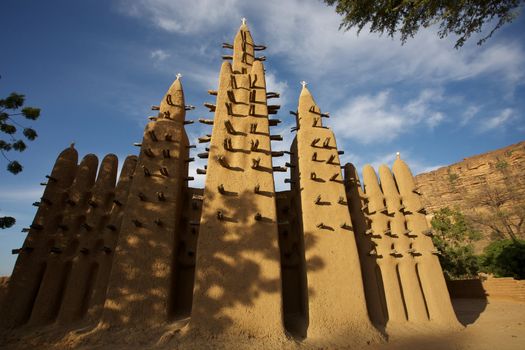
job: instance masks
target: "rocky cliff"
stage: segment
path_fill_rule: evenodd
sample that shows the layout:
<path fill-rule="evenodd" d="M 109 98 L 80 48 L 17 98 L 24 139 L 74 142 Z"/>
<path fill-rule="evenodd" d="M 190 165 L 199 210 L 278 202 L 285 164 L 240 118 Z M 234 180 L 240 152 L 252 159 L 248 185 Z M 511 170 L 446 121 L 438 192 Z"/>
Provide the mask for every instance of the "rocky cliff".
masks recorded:
<path fill-rule="evenodd" d="M 525 141 L 486 153 L 466 158 L 459 162 L 430 172 L 417 175 L 416 180 L 418 187 L 423 194 L 424 204 L 430 214 L 444 207 L 459 208 L 462 212 L 469 213 L 486 221 L 493 216 L 496 209 L 505 212 L 516 212 L 516 207 L 521 207 L 521 214 L 525 205 L 525 147 Z M 477 226 L 483 233 L 490 234 L 493 230 L 486 223 Z M 520 219 L 524 219 L 523 215 L 513 215 L 512 222 L 516 226 Z M 494 219 L 494 227 L 498 223 Z"/>

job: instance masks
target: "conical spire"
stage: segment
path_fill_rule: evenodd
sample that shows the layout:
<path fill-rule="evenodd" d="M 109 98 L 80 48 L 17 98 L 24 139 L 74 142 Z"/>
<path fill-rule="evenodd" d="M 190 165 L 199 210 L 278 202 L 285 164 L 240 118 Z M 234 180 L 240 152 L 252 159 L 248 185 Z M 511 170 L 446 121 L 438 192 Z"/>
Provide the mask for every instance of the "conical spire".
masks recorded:
<path fill-rule="evenodd" d="M 250 32 L 246 23 L 246 19 L 243 18 L 242 23 L 235 37 L 233 45 L 233 69 L 234 73 L 248 73 L 252 64 L 254 60 L 254 43 Z"/>
<path fill-rule="evenodd" d="M 162 119 L 168 119 L 176 121 L 183 122 L 185 118 L 185 109 L 186 109 L 182 84 L 180 79 L 182 75 L 177 73 L 177 77 L 168 90 L 162 101 L 161 100 L 159 118 Z"/>
<path fill-rule="evenodd" d="M 396 152 L 396 158 L 393 164 L 393 168 L 404 169 L 403 172 L 408 172 L 410 175 L 411 177 L 411 172 L 408 166 L 404 160 L 402 158 L 401 160 L 400 152 Z"/>
<path fill-rule="evenodd" d="M 298 110 L 299 116 L 298 127 L 322 127 L 321 114 L 320 109 L 316 103 L 311 93 L 307 87 L 307 83 L 304 81 L 301 82 L 302 88 L 299 98 Z"/>
<path fill-rule="evenodd" d="M 316 105 L 316 104 L 311 93 L 307 87 L 308 83 L 306 81 L 302 81 L 299 83 L 303 86 L 302 87 L 300 95 L 300 98 L 307 98 L 309 103 L 312 104 Z M 300 99 L 299 104 L 301 104 L 301 100 Z"/>

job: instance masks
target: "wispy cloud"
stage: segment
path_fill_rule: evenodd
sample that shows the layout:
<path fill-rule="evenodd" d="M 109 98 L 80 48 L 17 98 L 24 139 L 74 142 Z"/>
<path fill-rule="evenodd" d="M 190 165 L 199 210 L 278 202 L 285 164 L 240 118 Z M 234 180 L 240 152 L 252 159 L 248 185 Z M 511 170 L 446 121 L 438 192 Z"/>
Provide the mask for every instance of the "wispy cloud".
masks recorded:
<path fill-rule="evenodd" d="M 161 31 L 172 34 L 180 41 L 186 38 L 192 42 L 183 52 L 166 52 L 172 56 L 162 64 L 163 69 L 172 70 L 172 60 L 191 82 L 206 88 L 216 88 L 219 64 L 209 58 L 220 56 L 219 40 L 229 41 L 233 38 L 223 34 L 234 32 L 242 17 L 246 17 L 256 41 L 268 45 L 267 80 L 268 88 L 281 92 L 280 105 L 293 104 L 293 97 L 287 96 L 300 87 L 290 83 L 291 79 L 304 79 L 310 81 L 322 106 L 329 108 L 334 116 L 329 122 L 342 142 L 352 139 L 367 145 L 392 141 L 415 130 L 429 130 L 454 121 L 451 116 L 456 115 L 459 128 L 476 124 L 481 131 L 493 130 L 516 119 L 516 111 L 504 111 L 490 118 L 483 118 L 485 106 L 475 104 L 461 91 L 455 91 L 447 84 L 473 82 L 480 78 L 490 81 L 493 89 L 514 91 L 525 79 L 525 50 L 521 42 L 501 37 L 494 38 L 481 47 L 469 42 L 460 50 L 453 49 L 454 38 L 439 39 L 434 28 L 427 28 L 402 46 L 399 40 L 367 33 L 365 29 L 358 37 L 354 30 L 346 32 L 337 29 L 341 18 L 321 1 L 282 0 L 268 0 L 263 2 L 232 0 L 220 2 L 209 0 L 183 0 L 175 2 L 168 0 L 139 0 L 131 2 L 116 0 L 122 13 L 149 24 Z M 411 98 L 407 96 L 411 91 L 397 91 L 397 87 L 408 82 L 418 92 Z M 433 165 L 421 164 L 418 169 L 430 169 Z M 277 67 L 272 66 L 272 58 L 280 63 Z M 348 99 L 352 92 L 356 97 Z"/>
<path fill-rule="evenodd" d="M 501 128 L 505 126 L 515 118 L 515 114 L 513 109 L 509 108 L 505 108 L 498 114 L 494 116 L 488 118 L 481 121 L 480 127 L 480 131 L 485 132 Z"/>
<path fill-rule="evenodd" d="M 480 111 L 480 107 L 471 105 L 462 113 L 461 117 L 460 126 L 464 126 L 468 124 L 478 113 Z"/>
<path fill-rule="evenodd" d="M 442 91 L 428 89 L 421 92 L 419 96 L 403 105 L 398 104 L 392 99 L 390 91 L 382 91 L 375 95 L 367 95 L 359 96 L 352 100 L 335 113 L 338 117 L 334 119 L 334 127 L 340 137 L 355 140 L 364 144 L 384 142 L 393 140 L 403 133 L 410 131 L 413 127 L 423 124 L 431 129 L 443 121 L 444 115 L 440 112 L 433 109 L 435 104 L 443 100 Z"/>
<path fill-rule="evenodd" d="M 156 61 L 163 61 L 170 57 L 170 54 L 165 51 L 161 49 L 157 49 L 153 51 L 152 51 L 150 55 L 151 58 Z"/>
<path fill-rule="evenodd" d="M 239 17 L 235 15 L 236 4 L 237 0 L 226 0 L 219 2 L 212 0 L 180 0 L 176 1 L 168 0 L 139 0 L 132 2 L 120 0 L 119 11 L 130 16 L 143 18 L 147 20 L 155 26 L 169 32 L 189 34 L 208 31 L 219 24 L 231 20 L 232 16 Z"/>
<path fill-rule="evenodd" d="M 418 174 L 427 172 L 432 171 L 444 165 L 440 164 L 429 164 L 428 161 L 422 160 L 409 151 L 403 149 L 395 151 L 386 153 L 379 154 L 373 157 L 366 164 L 371 165 L 377 172 L 381 165 L 386 165 L 391 169 L 397 156 L 397 152 L 399 152 L 401 157 L 409 166 L 414 176 Z M 357 167 L 360 172 L 365 164 L 362 162 L 360 156 L 351 162 Z"/>
<path fill-rule="evenodd" d="M 267 91 L 277 92 L 280 93 L 280 97 L 279 102 L 282 106 L 289 102 L 289 96 L 287 96 L 287 91 L 289 90 L 288 86 L 288 82 L 283 80 L 278 79 L 277 75 L 273 72 L 270 71 L 266 73 L 266 85 Z"/>
<path fill-rule="evenodd" d="M 340 18 L 332 8 L 319 1 L 306 2 L 299 0 L 269 0 L 262 2 L 231 0 L 218 2 L 211 0 L 182 0 L 175 2 L 168 0 L 138 0 L 130 4 L 121 0 L 119 7 L 122 13 L 142 19 L 165 31 L 182 34 L 199 34 L 211 32 L 240 21 L 242 16 L 255 18 L 255 22 L 249 24 L 258 39 L 269 43 L 269 54 L 286 57 L 287 66 L 301 76 L 319 78 L 336 77 L 340 80 L 363 81 L 398 81 L 414 77 L 421 81 L 457 81 L 491 73 L 495 79 L 502 79 L 512 85 L 519 84 L 525 76 L 525 57 L 523 47 L 517 43 L 501 41 L 497 43 L 490 41 L 482 47 L 468 44 L 458 51 L 453 48 L 453 38 L 439 40 L 436 34 L 437 28 L 427 28 L 403 46 L 397 40 L 363 31 L 358 37 L 355 30 L 345 32 L 338 29 Z"/>

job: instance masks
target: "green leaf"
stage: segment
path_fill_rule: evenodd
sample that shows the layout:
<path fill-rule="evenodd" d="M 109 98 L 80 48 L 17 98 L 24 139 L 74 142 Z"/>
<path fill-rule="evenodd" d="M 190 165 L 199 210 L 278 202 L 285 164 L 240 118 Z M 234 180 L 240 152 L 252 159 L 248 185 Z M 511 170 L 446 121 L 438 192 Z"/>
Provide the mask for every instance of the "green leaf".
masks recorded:
<path fill-rule="evenodd" d="M 15 175 L 21 172 L 23 169 L 22 165 L 17 161 L 12 161 L 8 164 L 7 169 L 8 171 Z"/>
<path fill-rule="evenodd" d="M 18 140 L 12 144 L 13 149 L 20 152 L 24 151 L 27 147 L 25 143 L 21 140 Z"/>
<path fill-rule="evenodd" d="M 5 99 L 0 101 L 0 106 L 4 107 L 8 109 L 16 109 L 20 107 L 24 104 L 25 99 L 25 95 L 19 94 L 13 92 Z"/>
<path fill-rule="evenodd" d="M 458 209 L 443 208 L 435 212 L 431 224 L 437 234 L 431 238 L 437 249 L 442 253 L 439 257 L 440 262 L 447 279 L 457 279 L 475 277 L 479 270 L 479 264 L 478 259 L 470 242 L 478 238 L 479 234 L 473 228 L 462 213 Z"/>
<path fill-rule="evenodd" d="M 16 133 L 16 129 L 17 130 L 15 126 L 10 124 L 5 123 L 1 123 L 0 126 L 0 130 L 5 133 L 8 134 L 12 134 Z"/>
<path fill-rule="evenodd" d="M 10 115 L 4 112 L 3 112 L 1 113 L 0 114 L 0 122 L 3 122 L 8 119 L 9 116 Z"/>
<path fill-rule="evenodd" d="M 35 140 L 38 135 L 37 134 L 35 130 L 31 128 L 25 128 L 23 132 L 24 136 L 28 139 L 32 141 Z"/>
<path fill-rule="evenodd" d="M 10 151 L 12 147 L 13 146 L 9 143 L 3 140 L 0 140 L 0 150 L 6 151 Z"/>
<path fill-rule="evenodd" d="M 0 229 L 3 229 L 8 228 L 12 226 L 16 223 L 16 219 L 12 217 L 7 217 L 0 217 Z"/>
<path fill-rule="evenodd" d="M 40 108 L 28 107 L 26 107 L 22 109 L 22 113 L 27 119 L 36 120 L 40 115 Z"/>

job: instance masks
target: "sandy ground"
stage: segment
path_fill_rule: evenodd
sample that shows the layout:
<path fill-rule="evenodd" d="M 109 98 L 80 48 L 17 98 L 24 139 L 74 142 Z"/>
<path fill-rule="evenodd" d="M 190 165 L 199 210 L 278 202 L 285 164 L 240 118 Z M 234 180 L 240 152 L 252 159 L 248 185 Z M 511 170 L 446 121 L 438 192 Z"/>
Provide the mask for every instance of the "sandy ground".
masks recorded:
<path fill-rule="evenodd" d="M 453 303 L 458 319 L 465 328 L 461 331 L 456 333 L 417 337 L 408 339 L 392 339 L 386 344 L 379 345 L 376 349 L 423 349 L 428 350 L 449 349 L 482 350 L 487 349 L 510 350 L 517 349 L 521 350 L 525 349 L 525 303 L 513 300 L 497 299 L 454 299 Z"/>
<path fill-rule="evenodd" d="M 525 303 L 511 300 L 497 299 L 484 300 L 480 299 L 454 299 L 453 303 L 460 322 L 466 327 L 462 330 L 454 333 L 435 333 L 431 335 L 427 335 L 404 337 L 391 337 L 387 343 L 367 346 L 366 349 L 376 350 L 395 349 L 410 349 L 439 350 L 444 349 L 471 350 L 496 349 L 500 350 L 525 349 Z M 27 347 L 45 349 L 68 349 L 72 348 L 89 349 L 166 349 L 189 348 L 181 343 L 167 341 L 167 344 L 158 340 L 163 337 L 158 333 L 144 330 L 146 334 L 135 329 L 134 336 L 129 337 L 129 333 L 125 331 L 118 336 L 106 334 L 110 339 L 106 339 L 103 333 L 90 340 L 80 341 L 82 331 L 78 330 L 68 334 L 65 338 L 61 335 L 38 331 L 27 337 L 22 336 L 26 341 L 13 341 L 11 333 L 9 344 L 0 345 L 0 349 L 27 349 Z M 231 344 L 218 348 L 244 348 L 267 349 L 269 344 L 264 344 L 255 342 L 248 344 Z M 291 349 L 316 348 L 295 343 L 284 346 Z M 428 329 L 422 329 L 417 332 L 423 334 L 433 333 Z M 207 344 L 212 349 L 216 349 L 218 344 Z M 348 349 L 355 349 L 350 340 Z M 126 342 L 123 338 L 135 338 Z"/>
<path fill-rule="evenodd" d="M 458 299 L 453 302 L 459 318 L 462 323 L 466 324 L 466 328 L 462 334 L 468 341 L 468 347 L 465 349 L 525 349 L 525 303 L 509 300 L 493 299 L 489 299 L 485 309 L 479 314 L 479 318 L 476 319 L 477 315 L 485 302 L 478 299 Z"/>

